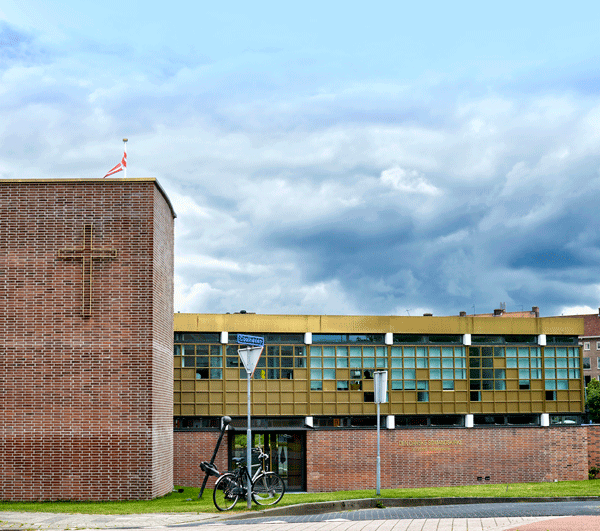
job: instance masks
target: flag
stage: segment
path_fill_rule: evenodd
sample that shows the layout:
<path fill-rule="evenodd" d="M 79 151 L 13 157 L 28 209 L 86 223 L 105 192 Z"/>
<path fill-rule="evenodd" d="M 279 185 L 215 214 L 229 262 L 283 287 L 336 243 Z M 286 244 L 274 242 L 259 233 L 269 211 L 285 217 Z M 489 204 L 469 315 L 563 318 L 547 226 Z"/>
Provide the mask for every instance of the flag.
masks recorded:
<path fill-rule="evenodd" d="M 126 172 L 127 164 L 127 153 L 125 149 L 121 162 L 111 169 L 104 177 L 105 178 L 109 176 L 113 175 L 121 171 L 122 171 Z"/>

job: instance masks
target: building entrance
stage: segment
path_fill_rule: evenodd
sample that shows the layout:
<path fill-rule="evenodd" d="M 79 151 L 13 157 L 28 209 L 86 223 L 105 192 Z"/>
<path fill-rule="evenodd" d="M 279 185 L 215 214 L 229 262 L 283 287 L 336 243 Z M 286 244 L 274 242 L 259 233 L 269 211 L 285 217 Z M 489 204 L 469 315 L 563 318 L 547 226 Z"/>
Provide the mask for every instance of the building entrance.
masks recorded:
<path fill-rule="evenodd" d="M 269 456 L 268 464 L 269 470 L 275 472 L 284 480 L 287 492 L 302 491 L 306 490 L 305 458 L 306 436 L 305 432 L 268 432 L 252 431 L 252 448 L 261 447 Z M 234 433 L 229 435 L 229 464 L 231 469 L 233 457 L 246 458 L 246 434 L 238 434 Z"/>

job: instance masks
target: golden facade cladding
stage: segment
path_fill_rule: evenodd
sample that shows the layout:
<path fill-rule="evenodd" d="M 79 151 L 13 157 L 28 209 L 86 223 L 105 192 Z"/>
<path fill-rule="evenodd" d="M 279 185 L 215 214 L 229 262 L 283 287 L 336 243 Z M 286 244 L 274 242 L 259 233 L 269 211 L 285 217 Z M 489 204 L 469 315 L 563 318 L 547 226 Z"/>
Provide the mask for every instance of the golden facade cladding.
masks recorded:
<path fill-rule="evenodd" d="M 246 383 L 242 368 L 235 359 L 235 334 L 241 333 L 255 334 L 313 334 L 313 344 L 267 345 L 263 354 L 263 367 L 258 367 L 253 378 L 253 395 L 252 414 L 258 416 L 314 416 L 375 415 L 372 372 L 379 369 L 388 370 L 388 402 L 380 406 L 383 415 L 402 415 L 536 413 L 582 413 L 584 406 L 584 391 L 581 353 L 578 346 L 561 347 L 538 345 L 538 336 L 577 336 L 583 333 L 583 320 L 564 318 L 500 319 L 474 316 L 456 317 L 267 315 L 241 314 L 175 314 L 175 333 L 213 333 L 228 332 L 229 348 L 214 341 L 209 356 L 202 357 L 205 368 L 197 368 L 194 360 L 208 352 L 205 346 L 188 356 L 175 355 L 175 386 L 174 415 L 179 416 L 246 416 Z M 386 344 L 383 338 L 385 333 L 460 336 L 527 336 L 535 340 L 534 344 L 496 347 L 456 344 Z M 378 342 L 360 345 L 318 343 L 318 334 L 381 334 Z"/>

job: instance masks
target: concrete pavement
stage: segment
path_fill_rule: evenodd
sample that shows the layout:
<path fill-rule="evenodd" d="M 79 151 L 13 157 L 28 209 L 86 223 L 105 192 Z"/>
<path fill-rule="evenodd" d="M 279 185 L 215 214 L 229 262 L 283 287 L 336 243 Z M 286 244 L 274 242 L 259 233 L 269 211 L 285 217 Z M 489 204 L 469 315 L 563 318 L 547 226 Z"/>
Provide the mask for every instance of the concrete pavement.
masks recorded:
<path fill-rule="evenodd" d="M 315 522 L 285 522 L 274 518 L 270 521 L 252 524 L 251 520 L 235 521 L 222 520 L 219 515 L 203 513 L 186 513 L 131 515 L 101 515 L 0 512 L 0 531 L 17 529 L 24 530 L 62 531 L 73 530 L 81 531 L 94 530 L 138 529 L 149 530 L 204 531 L 278 531 L 503 531 L 516 528 L 526 530 L 520 526 L 547 520 L 548 517 L 447 518 L 351 521 L 340 518 Z M 594 529 L 600 529 L 600 520 L 598 520 Z M 578 528 L 570 528 L 569 531 L 577 531 Z"/>
<path fill-rule="evenodd" d="M 386 508 L 376 509 L 370 500 L 354 500 L 282 507 L 250 513 L 184 513 L 121 515 L 62 514 L 35 512 L 0 512 L 0 530 L 73 531 L 101 530 L 112 531 L 123 529 L 186 531 L 235 531 L 545 531 L 595 531 L 600 529 L 600 498 L 557 499 L 541 502 L 533 499 L 483 503 L 479 500 L 465 499 L 461 503 L 451 499 L 425 500 L 386 500 Z"/>

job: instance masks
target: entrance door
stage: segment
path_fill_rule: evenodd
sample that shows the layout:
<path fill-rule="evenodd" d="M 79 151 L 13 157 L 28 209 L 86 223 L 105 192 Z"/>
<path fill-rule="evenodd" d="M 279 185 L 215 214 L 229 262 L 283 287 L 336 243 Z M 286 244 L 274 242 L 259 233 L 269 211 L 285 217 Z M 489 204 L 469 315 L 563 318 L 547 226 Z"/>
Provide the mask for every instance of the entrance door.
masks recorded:
<path fill-rule="evenodd" d="M 270 456 L 267 462 L 269 470 L 275 472 L 283 479 L 288 491 L 300 491 L 305 490 L 305 464 L 304 460 L 305 432 L 256 432 L 252 431 L 253 448 L 260 447 Z M 246 434 L 236 434 L 229 439 L 231 457 L 246 457 Z"/>

